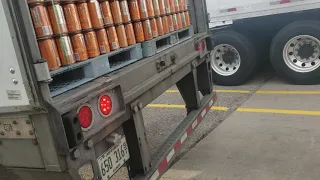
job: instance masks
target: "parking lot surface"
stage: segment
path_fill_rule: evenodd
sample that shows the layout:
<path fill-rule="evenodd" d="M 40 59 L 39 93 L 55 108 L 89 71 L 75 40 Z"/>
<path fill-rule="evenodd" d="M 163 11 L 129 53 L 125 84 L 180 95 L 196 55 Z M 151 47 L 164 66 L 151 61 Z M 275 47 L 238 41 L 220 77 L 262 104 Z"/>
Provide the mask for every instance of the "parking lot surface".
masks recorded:
<path fill-rule="evenodd" d="M 176 160 L 180 159 L 180 158 L 197 144 L 211 132 L 231 114 L 255 93 L 259 89 L 264 85 L 266 81 L 272 77 L 273 75 L 269 73 L 263 73 L 258 76 L 244 85 L 236 87 L 213 86 L 218 95 L 217 101 L 211 111 L 207 115 L 206 117 L 183 145 L 181 150 L 178 154 Z M 184 102 L 176 87 L 174 86 L 159 97 L 144 109 L 143 113 L 150 149 L 153 154 L 186 116 L 186 112 Z M 112 179 L 117 180 L 127 180 L 128 178 L 126 174 L 126 168 L 122 168 Z"/>
<path fill-rule="evenodd" d="M 320 101 L 320 86 L 299 86 L 289 85 L 275 78 L 267 78 L 266 82 L 251 89 L 241 89 L 250 91 L 245 95 L 247 93 L 218 93 L 219 100 L 216 105 L 227 107 L 227 111 L 212 111 L 203 123 L 205 127 L 199 128 L 197 133 L 188 141 L 184 149 L 186 153 L 181 158 L 162 178 L 164 180 L 229 180 L 233 179 L 254 180 L 259 179 L 264 180 L 296 180 L 300 179 L 309 180 L 316 180 L 320 179 L 320 171 L 318 171 L 320 164 L 320 144 L 319 140 L 320 136 L 320 120 L 319 122 L 320 110 L 318 104 Z M 198 143 L 196 143 L 200 133 L 209 129 L 206 125 L 212 127 L 208 134 Z M 214 126 L 213 121 L 217 121 L 220 126 Z M 228 99 L 234 103 L 228 104 Z M 232 99 L 235 95 L 239 98 Z"/>

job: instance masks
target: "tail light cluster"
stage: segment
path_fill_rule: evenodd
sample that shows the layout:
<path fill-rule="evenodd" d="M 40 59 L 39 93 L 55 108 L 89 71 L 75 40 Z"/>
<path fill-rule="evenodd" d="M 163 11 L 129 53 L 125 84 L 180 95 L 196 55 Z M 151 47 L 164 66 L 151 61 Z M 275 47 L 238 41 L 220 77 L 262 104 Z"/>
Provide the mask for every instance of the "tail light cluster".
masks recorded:
<path fill-rule="evenodd" d="M 93 125 L 94 121 L 94 117 L 93 108 L 88 104 L 86 104 L 79 107 L 77 113 L 78 113 L 78 117 L 81 127 L 83 131 L 88 131 Z M 103 117 L 107 117 L 111 114 L 113 106 L 112 98 L 108 95 L 103 95 L 99 97 L 97 103 L 97 107 L 99 114 Z"/>
<path fill-rule="evenodd" d="M 80 144 L 85 140 L 99 132 L 103 128 L 107 126 L 117 118 L 119 113 L 125 113 L 125 106 L 123 100 L 122 92 L 120 86 L 118 86 L 104 93 L 99 96 L 95 96 L 85 103 L 81 105 L 76 109 L 67 113 L 62 116 L 63 121 L 66 135 L 68 140 L 69 148 L 73 148 Z"/>

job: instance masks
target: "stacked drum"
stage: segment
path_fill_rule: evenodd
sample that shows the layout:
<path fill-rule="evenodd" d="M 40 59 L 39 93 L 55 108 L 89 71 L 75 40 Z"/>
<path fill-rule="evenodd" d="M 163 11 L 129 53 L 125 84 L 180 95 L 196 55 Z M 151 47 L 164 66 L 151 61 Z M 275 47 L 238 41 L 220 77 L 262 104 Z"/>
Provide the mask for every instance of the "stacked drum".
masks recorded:
<path fill-rule="evenodd" d="M 42 58 L 46 59 L 50 70 L 55 70 L 62 66 L 66 66 L 81 61 L 101 55 L 120 48 L 123 48 L 152 39 L 188 26 L 190 25 L 190 18 L 187 9 L 187 0 L 27 0 L 33 22 L 34 28 Z"/>

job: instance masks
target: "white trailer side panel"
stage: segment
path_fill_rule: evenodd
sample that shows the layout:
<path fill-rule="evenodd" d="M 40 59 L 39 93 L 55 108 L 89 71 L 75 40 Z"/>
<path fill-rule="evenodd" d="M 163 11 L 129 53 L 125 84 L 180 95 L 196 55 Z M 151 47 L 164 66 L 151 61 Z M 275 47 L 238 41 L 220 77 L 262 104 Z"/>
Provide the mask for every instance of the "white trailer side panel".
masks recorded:
<path fill-rule="evenodd" d="M 21 73 L 18 61 L 19 55 L 16 54 L 15 47 L 12 37 L 9 30 L 9 25 L 6 19 L 5 13 L 3 7 L 3 1 L 0 1 L 0 20 L 1 24 L 0 33 L 0 109 L 4 107 L 11 107 L 13 108 L 19 106 L 26 106 L 30 105 L 29 100 L 25 86 L 23 82 L 22 73 Z"/>
<path fill-rule="evenodd" d="M 243 19 L 247 18 L 263 16 L 300 11 L 320 8 L 320 0 L 240 0 L 207 0 L 208 13 L 210 13 L 210 27 L 214 27 L 227 24 L 231 24 L 233 20 Z"/>

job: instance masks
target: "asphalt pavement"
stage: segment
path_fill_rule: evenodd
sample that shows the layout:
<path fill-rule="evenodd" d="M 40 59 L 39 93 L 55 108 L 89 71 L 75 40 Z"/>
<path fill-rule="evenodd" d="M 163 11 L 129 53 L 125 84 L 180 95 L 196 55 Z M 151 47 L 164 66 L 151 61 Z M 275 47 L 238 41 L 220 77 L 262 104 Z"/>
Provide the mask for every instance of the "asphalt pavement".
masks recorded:
<path fill-rule="evenodd" d="M 210 131 L 206 131 L 211 128 L 199 128 L 197 133 L 188 140 L 179 160 L 172 166 L 162 178 L 162 180 L 265 180 L 320 180 L 320 141 L 320 120 L 319 122 L 320 110 L 319 106 L 320 98 L 320 85 L 310 86 L 297 86 L 287 84 L 276 78 L 267 78 L 263 86 L 258 85 L 256 89 L 241 89 L 248 90 L 249 94 L 245 95 L 235 91 L 232 95 L 223 93 L 218 93 L 219 100 L 216 105 L 226 106 L 230 115 L 219 116 L 217 120 L 217 114 L 223 113 L 213 110 L 205 120 L 202 125 L 212 126 Z M 197 143 L 202 131 L 209 132 Z M 218 120 L 220 126 L 215 126 L 213 122 Z M 228 104 L 228 99 L 237 103 Z M 232 96 L 241 96 L 233 100 Z"/>
<path fill-rule="evenodd" d="M 200 142 L 239 107 L 251 97 L 258 90 L 265 84 L 267 80 L 274 76 L 272 73 L 262 73 L 242 86 L 232 87 L 219 86 L 215 85 L 214 89 L 217 93 L 218 98 L 214 105 L 213 110 L 208 113 L 204 121 L 200 124 L 187 141 L 183 144 L 182 149 L 178 154 L 175 161 L 179 160 L 184 155 Z M 149 145 L 151 151 L 153 154 L 186 116 L 186 111 L 184 107 L 184 102 L 176 87 L 174 86 L 167 91 L 155 100 L 147 107 L 143 109 L 143 112 Z M 123 168 L 111 179 L 116 180 L 128 180 L 126 168 Z"/>

